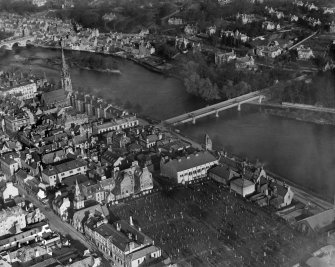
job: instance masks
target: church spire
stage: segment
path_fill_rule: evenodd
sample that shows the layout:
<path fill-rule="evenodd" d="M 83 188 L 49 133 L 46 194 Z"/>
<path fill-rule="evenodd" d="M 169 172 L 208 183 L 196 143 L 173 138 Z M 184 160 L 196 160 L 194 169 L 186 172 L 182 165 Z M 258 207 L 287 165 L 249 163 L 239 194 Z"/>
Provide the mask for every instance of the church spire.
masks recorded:
<path fill-rule="evenodd" d="M 75 198 L 78 198 L 81 194 L 79 185 L 77 180 L 76 178 L 75 192 Z"/>
<path fill-rule="evenodd" d="M 84 206 L 84 198 L 82 194 L 81 193 L 79 185 L 77 179 L 76 182 L 75 188 L 74 201 L 74 208 L 78 210 L 79 209 L 83 208 Z"/>
<path fill-rule="evenodd" d="M 72 87 L 72 83 L 71 79 L 68 65 L 67 65 L 64 53 L 63 45 L 61 48 L 62 52 L 62 64 L 61 75 L 61 79 L 62 89 L 63 89 L 70 94 L 72 94 L 73 90 Z"/>

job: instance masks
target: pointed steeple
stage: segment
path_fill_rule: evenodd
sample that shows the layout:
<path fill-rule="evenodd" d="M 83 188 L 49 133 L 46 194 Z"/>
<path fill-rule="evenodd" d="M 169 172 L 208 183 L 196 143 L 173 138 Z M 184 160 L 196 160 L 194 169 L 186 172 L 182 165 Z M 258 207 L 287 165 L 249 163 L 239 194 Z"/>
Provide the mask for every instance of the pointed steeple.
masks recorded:
<path fill-rule="evenodd" d="M 212 149 L 212 142 L 208 134 L 206 134 L 205 137 L 205 149 L 211 151 Z"/>
<path fill-rule="evenodd" d="M 84 198 L 82 194 L 81 193 L 79 185 L 77 179 L 76 180 L 75 190 L 74 201 L 74 208 L 76 209 L 80 209 L 84 207 Z"/>
<path fill-rule="evenodd" d="M 61 75 L 61 79 L 62 89 L 69 93 L 69 97 L 71 95 L 73 91 L 72 87 L 72 83 L 71 79 L 68 65 L 67 65 L 64 53 L 63 45 L 61 48 L 62 52 L 62 64 Z"/>
<path fill-rule="evenodd" d="M 76 178 L 75 192 L 75 198 L 79 198 L 77 197 L 81 196 L 81 193 L 79 185 L 77 180 Z"/>

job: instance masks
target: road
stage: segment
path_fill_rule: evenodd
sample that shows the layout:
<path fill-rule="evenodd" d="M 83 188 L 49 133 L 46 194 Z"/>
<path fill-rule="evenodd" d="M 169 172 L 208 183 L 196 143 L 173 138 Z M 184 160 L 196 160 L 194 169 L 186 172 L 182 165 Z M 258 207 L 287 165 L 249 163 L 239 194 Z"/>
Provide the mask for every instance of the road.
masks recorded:
<path fill-rule="evenodd" d="M 88 241 L 84 235 L 77 231 L 74 227 L 69 224 L 65 222 L 50 209 L 51 208 L 46 209 L 46 207 L 39 201 L 34 197 L 27 192 L 24 188 L 18 184 L 17 186 L 21 195 L 24 196 L 24 199 L 29 201 L 39 208 L 41 212 L 45 215 L 49 222 L 51 229 L 60 233 L 63 235 L 70 235 L 73 239 L 78 241 L 88 248 L 92 251 L 96 251 L 97 250 L 94 245 L 94 244 Z"/>
<path fill-rule="evenodd" d="M 319 31 L 317 31 L 315 32 L 309 36 L 302 40 L 296 44 L 292 46 L 289 48 L 287 49 L 290 50 L 291 50 L 298 46 L 309 39 L 313 37 L 319 33 Z"/>

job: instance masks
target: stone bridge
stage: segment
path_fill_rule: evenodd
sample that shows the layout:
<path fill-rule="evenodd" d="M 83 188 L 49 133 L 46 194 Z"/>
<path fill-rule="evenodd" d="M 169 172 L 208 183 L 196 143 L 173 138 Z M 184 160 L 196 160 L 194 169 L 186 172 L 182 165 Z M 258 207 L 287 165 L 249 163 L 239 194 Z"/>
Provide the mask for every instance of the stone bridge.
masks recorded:
<path fill-rule="evenodd" d="M 0 41 L 0 48 L 3 48 L 7 50 L 12 50 L 14 45 L 16 45 L 16 44 L 21 47 L 25 47 L 27 44 L 31 43 L 35 40 L 35 36 L 25 36 L 27 37 L 23 37 L 15 39 L 7 39 Z"/>

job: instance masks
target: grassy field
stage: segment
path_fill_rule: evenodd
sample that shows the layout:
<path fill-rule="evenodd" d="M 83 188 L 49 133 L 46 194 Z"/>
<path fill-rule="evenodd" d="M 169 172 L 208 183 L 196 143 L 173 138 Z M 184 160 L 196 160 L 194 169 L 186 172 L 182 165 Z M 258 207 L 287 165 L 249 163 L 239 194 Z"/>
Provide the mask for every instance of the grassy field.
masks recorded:
<path fill-rule="evenodd" d="M 274 215 L 271 209 L 264 209 L 249 203 L 225 189 L 219 187 L 212 182 L 204 182 L 204 183 L 176 189 L 168 192 L 161 192 L 122 204 L 111 207 L 111 212 L 118 218 L 128 220 L 129 216 L 133 216 L 135 224 L 141 227 L 142 231 L 155 240 L 155 244 L 159 246 L 176 262 L 181 266 L 292 266 L 317 248 L 319 244 L 314 240 L 304 236 L 300 233 L 295 231 L 282 220 Z"/>

